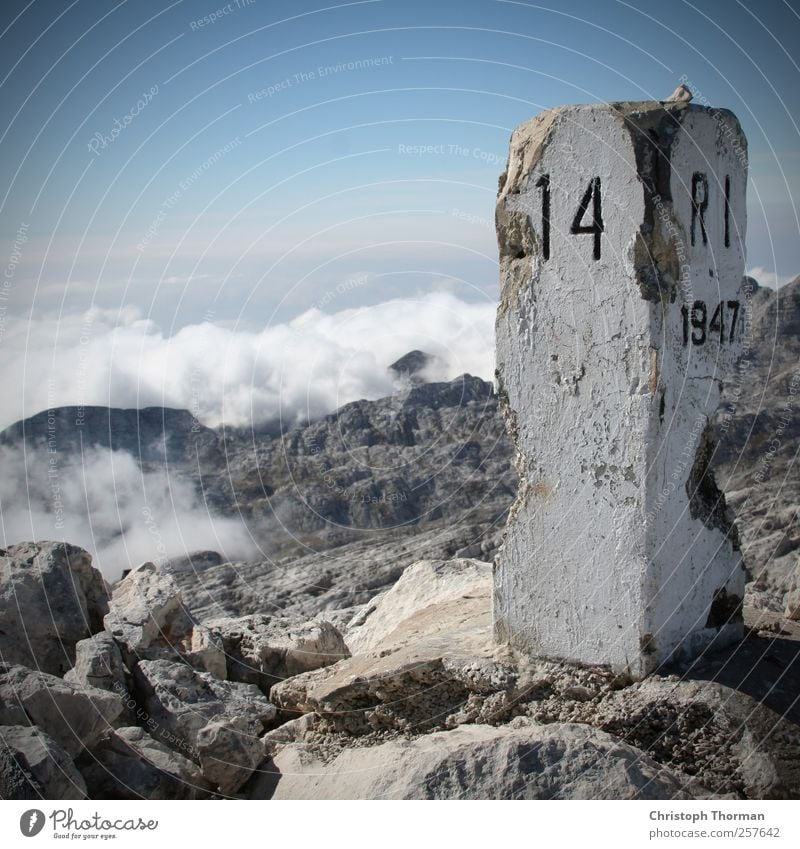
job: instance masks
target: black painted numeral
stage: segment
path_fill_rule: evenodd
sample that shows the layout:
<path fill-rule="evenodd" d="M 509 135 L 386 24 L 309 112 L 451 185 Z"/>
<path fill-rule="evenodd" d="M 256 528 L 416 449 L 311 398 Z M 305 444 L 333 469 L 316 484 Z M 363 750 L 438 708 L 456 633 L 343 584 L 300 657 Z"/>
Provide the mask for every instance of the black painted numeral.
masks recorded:
<path fill-rule="evenodd" d="M 705 344 L 706 338 L 707 310 L 704 301 L 695 301 L 689 314 L 689 318 L 692 329 L 691 340 L 694 345 L 701 345 Z"/>
<path fill-rule="evenodd" d="M 602 210 L 601 177 L 591 178 L 583 195 L 570 227 L 570 233 L 574 235 L 589 234 L 593 235 L 593 258 L 598 261 L 601 257 L 601 235 L 604 231 Z M 690 227 L 691 245 L 696 246 L 698 229 L 704 246 L 708 244 L 708 234 L 706 216 L 709 204 L 709 182 L 707 174 L 697 171 L 692 175 L 691 188 L 691 223 Z M 552 211 L 550 174 L 542 174 L 534 185 L 541 190 L 541 224 L 542 258 L 549 261 L 551 254 L 551 219 Z M 731 244 L 731 176 L 725 174 L 723 206 L 724 247 L 729 248 Z M 712 332 L 719 330 L 721 339 L 724 335 L 724 316 L 719 315 Z M 591 224 L 584 223 L 587 214 L 591 214 Z M 687 322 L 691 321 L 687 312 Z"/>
<path fill-rule="evenodd" d="M 736 325 L 740 304 L 738 300 L 730 300 L 726 302 L 728 307 L 732 312 L 733 314 L 731 322 L 729 341 L 731 343 L 733 342 Z"/>
<path fill-rule="evenodd" d="M 726 175 L 724 183 L 725 204 L 724 207 L 724 247 L 730 247 L 730 190 L 731 186 L 730 175 Z"/>
<path fill-rule="evenodd" d="M 723 302 L 720 302 L 715 309 L 708 327 L 709 332 L 719 334 L 719 339 L 722 344 L 724 341 L 724 307 Z"/>
<path fill-rule="evenodd" d="M 708 309 L 706 303 L 701 300 L 695 300 L 690 309 L 686 304 L 681 307 L 683 330 L 683 342 L 684 348 L 690 344 L 697 346 L 704 345 L 709 338 L 718 338 L 719 344 L 733 343 L 740 304 L 738 300 L 720 301 L 714 310 L 709 323 L 708 318 Z M 731 315 L 729 329 L 726 339 L 726 319 L 725 312 L 726 306 Z"/>
<path fill-rule="evenodd" d="M 537 188 L 541 188 L 542 192 L 542 220 L 541 224 L 542 236 L 542 252 L 544 261 L 550 259 L 550 178 L 548 173 L 540 177 L 536 184 Z"/>
<path fill-rule="evenodd" d="M 592 234 L 594 238 L 594 247 L 593 252 L 594 260 L 599 260 L 601 256 L 601 234 L 604 229 L 602 214 L 601 185 L 600 177 L 594 177 L 590 182 L 584 194 L 573 220 L 570 230 L 571 234 Z M 589 226 L 582 223 L 591 201 L 592 205 L 592 222 Z"/>

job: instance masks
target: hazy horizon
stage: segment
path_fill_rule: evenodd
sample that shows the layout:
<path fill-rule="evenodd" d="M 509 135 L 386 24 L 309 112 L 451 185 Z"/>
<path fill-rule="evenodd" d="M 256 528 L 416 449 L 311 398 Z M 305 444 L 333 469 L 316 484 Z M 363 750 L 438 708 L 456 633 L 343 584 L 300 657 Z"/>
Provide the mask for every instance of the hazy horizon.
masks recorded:
<path fill-rule="evenodd" d="M 728 108 L 738 115 L 749 142 L 747 266 L 763 285 L 780 286 L 800 272 L 800 224 L 794 200 L 800 186 L 798 66 L 788 48 L 800 34 L 800 17 L 792 3 L 692 2 L 568 0 L 555 8 L 512 0 L 466 0 L 458 5 L 410 0 L 359 0 L 331 4 L 254 0 L 171 2 L 8 0 L 0 27 L 0 96 L 6 121 L 0 133 L 0 347 L 4 366 L 1 428 L 57 405 L 179 406 L 207 424 L 249 424 L 278 416 L 289 424 L 329 413 L 351 400 L 382 397 L 396 390 L 388 365 L 415 347 L 435 354 L 441 362 L 431 376 L 444 380 L 466 372 L 494 379 L 494 317 L 500 290 L 493 208 L 512 130 L 542 110 L 568 103 L 665 99 L 682 80 L 694 90 L 695 103 Z M 91 497 L 100 533 L 114 536 L 119 521 L 139 516 L 144 489 L 156 503 L 167 505 L 164 480 L 142 479 L 129 463 L 101 453 L 91 459 L 97 490 L 72 492 L 75 534 L 89 546 L 95 533 L 81 503 Z M 8 537 L 45 534 L 53 518 L 36 512 L 28 499 L 47 483 L 8 456 L 0 500 Z M 169 532 L 179 548 L 185 532 L 211 544 L 220 534 L 242 550 L 240 530 L 205 519 L 191 492 L 179 492 Z M 126 540 L 143 557 L 149 543 L 144 535 Z M 120 497 L 119 517 L 103 510 Z"/>
<path fill-rule="evenodd" d="M 467 0 L 456 7 L 410 0 L 366 0 L 328 5 L 309 2 L 125 2 L 11 2 L 0 30 L 0 94 L 8 120 L 0 136 L 0 248 L 4 269 L 2 316 L 36 322 L 93 308 L 124 313 L 133 306 L 167 334 L 207 321 L 236 324 L 250 331 L 288 323 L 314 307 L 335 311 L 425 294 L 443 287 L 465 301 L 497 300 L 498 280 L 493 215 L 498 176 L 504 169 L 511 130 L 543 109 L 566 103 L 666 98 L 681 79 L 695 89 L 695 103 L 731 108 L 738 116 L 749 140 L 748 264 L 779 284 L 800 271 L 800 227 L 794 201 L 800 181 L 797 151 L 800 90 L 792 81 L 798 67 L 786 45 L 800 33 L 800 18 L 791 4 L 672 3 L 667 17 L 662 3 L 572 0 L 555 9 L 509 0 Z M 366 279 L 326 303 L 338 285 Z"/>

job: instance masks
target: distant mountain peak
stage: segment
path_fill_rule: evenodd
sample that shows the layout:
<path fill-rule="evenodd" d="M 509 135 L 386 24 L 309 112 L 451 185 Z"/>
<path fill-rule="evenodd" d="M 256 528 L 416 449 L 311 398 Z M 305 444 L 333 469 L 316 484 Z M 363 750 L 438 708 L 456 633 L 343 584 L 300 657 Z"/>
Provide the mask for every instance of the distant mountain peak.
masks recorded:
<path fill-rule="evenodd" d="M 415 383 L 422 382 L 422 372 L 437 360 L 435 356 L 419 350 L 412 350 L 387 367 L 399 378 L 412 379 Z"/>
<path fill-rule="evenodd" d="M 421 371 L 436 358 L 434 356 L 422 351 L 416 349 L 409 352 L 390 365 L 389 369 L 399 374 L 414 375 Z"/>

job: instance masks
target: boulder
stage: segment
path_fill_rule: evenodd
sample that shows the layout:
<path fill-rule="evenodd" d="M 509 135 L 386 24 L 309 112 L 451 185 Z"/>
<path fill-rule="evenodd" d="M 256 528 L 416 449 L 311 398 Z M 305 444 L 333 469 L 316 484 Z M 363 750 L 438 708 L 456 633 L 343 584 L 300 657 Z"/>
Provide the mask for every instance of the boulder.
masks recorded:
<path fill-rule="evenodd" d="M 48 735 L 36 727 L 13 725 L 0 727 L 0 798 L 7 800 L 38 799 L 84 799 L 87 794 L 85 782 L 69 755 Z"/>
<path fill-rule="evenodd" d="M 108 608 L 107 588 L 100 572 L 92 567 L 90 555 L 81 548 L 60 542 L 39 542 L 13 545 L 0 553 L 0 657 L 5 663 L 17 663 L 53 674 L 63 674 L 74 664 L 75 643 L 102 629 L 102 620 Z"/>
<path fill-rule="evenodd" d="M 75 666 L 64 675 L 64 680 L 68 682 L 97 688 L 123 695 L 126 689 L 125 680 L 125 670 L 120 650 L 110 633 L 104 631 L 76 644 L 76 657 Z"/>
<path fill-rule="evenodd" d="M 181 600 L 179 590 L 169 575 L 161 571 L 152 562 L 146 562 L 137 567 L 115 586 L 109 605 L 109 612 L 105 618 L 105 627 L 133 651 L 145 649 L 162 637 L 164 631 L 173 618 L 181 613 Z"/>
<path fill-rule="evenodd" d="M 123 702 L 119 696 L 100 689 L 70 683 L 54 676 L 13 665 L 0 664 L 0 725 L 35 725 L 51 737 L 72 757 L 93 746 L 123 712 Z"/>
<path fill-rule="evenodd" d="M 518 697 L 519 676 L 513 666 L 502 658 L 496 658 L 491 629 L 491 566 L 473 561 L 458 560 L 447 563 L 420 562 L 408 568 L 397 585 L 397 613 L 392 602 L 393 589 L 380 598 L 364 624 L 358 625 L 359 633 L 355 644 L 371 647 L 330 667 L 295 676 L 273 686 L 269 697 L 278 707 L 289 713 L 316 712 L 337 730 L 357 734 L 389 729 L 415 732 L 449 727 L 449 719 L 461 710 L 472 694 L 499 694 L 493 709 L 496 717 Z"/>
<path fill-rule="evenodd" d="M 226 677 L 226 663 L 221 641 L 195 620 L 183 605 L 180 592 L 171 575 L 148 561 L 133 570 L 114 588 L 109 605 L 109 611 L 105 618 L 105 626 L 121 646 L 124 658 L 131 668 L 139 659 L 162 659 L 175 660 L 180 655 L 194 667 L 222 678 Z"/>
<path fill-rule="evenodd" d="M 200 765 L 204 776 L 220 793 L 226 795 L 235 794 L 250 777 L 252 773 L 264 759 L 265 753 L 264 744 L 258 735 L 263 729 L 248 716 L 227 716 L 218 720 L 212 720 L 198 730 L 195 740 Z"/>
<path fill-rule="evenodd" d="M 744 693 L 716 683 L 654 676 L 638 684 L 615 692 L 595 705 L 586 705 L 587 718 L 591 723 L 646 751 L 657 760 L 694 776 L 713 793 L 756 799 L 800 798 L 800 728 Z"/>
<path fill-rule="evenodd" d="M 321 618 L 306 622 L 263 615 L 254 615 L 238 618 L 222 618 L 210 620 L 205 623 L 212 634 L 220 638 L 227 660 L 227 676 L 230 680 L 255 684 L 266 693 L 278 681 L 311 670 L 331 665 L 350 654 L 338 629 L 329 622 Z"/>
<path fill-rule="evenodd" d="M 314 714 L 305 714 L 288 721 L 266 733 L 263 738 L 266 753 L 270 756 L 287 743 L 302 743 L 307 735 L 314 730 L 317 718 Z"/>
<path fill-rule="evenodd" d="M 222 555 L 215 551 L 211 550 L 201 550 L 187 553 L 186 555 L 173 557 L 168 560 L 166 564 L 167 571 L 172 572 L 190 572 L 195 574 L 213 566 L 218 566 L 224 562 Z"/>
<path fill-rule="evenodd" d="M 484 596 L 491 581 L 492 569 L 491 564 L 469 559 L 459 558 L 445 561 L 424 560 L 409 566 L 391 589 L 377 596 L 362 609 L 349 625 L 346 634 L 346 643 L 353 654 L 362 653 L 374 648 L 388 637 L 400 624 L 419 611 L 434 605 L 474 596 Z"/>
<path fill-rule="evenodd" d="M 606 733 L 585 726 L 569 724 L 537 725 L 521 718 L 504 727 L 473 725 L 410 739 L 399 738 L 379 745 L 344 749 L 330 763 L 323 763 L 302 745 L 291 743 L 281 747 L 248 788 L 254 798 L 262 792 L 274 799 L 596 799 L 691 800 L 691 779 L 675 770 L 664 768 L 643 752 Z"/>
<path fill-rule="evenodd" d="M 183 663 L 156 660 L 140 662 L 133 675 L 139 700 L 146 710 L 151 731 L 158 732 L 159 740 L 190 757 L 199 764 L 204 776 L 223 794 L 236 793 L 264 757 L 264 745 L 261 739 L 268 725 L 276 716 L 276 709 L 256 686 L 219 680 L 209 673 L 200 672 Z"/>
<path fill-rule="evenodd" d="M 784 616 L 791 621 L 800 621 L 800 564 L 796 563 L 790 577 L 787 581 L 787 590 L 785 598 Z"/>
<path fill-rule="evenodd" d="M 206 797 L 212 788 L 203 777 L 198 767 L 189 759 L 155 739 L 141 727 L 124 727 L 112 731 L 88 756 L 81 759 L 80 767 L 92 798 L 111 799 L 196 799 Z"/>

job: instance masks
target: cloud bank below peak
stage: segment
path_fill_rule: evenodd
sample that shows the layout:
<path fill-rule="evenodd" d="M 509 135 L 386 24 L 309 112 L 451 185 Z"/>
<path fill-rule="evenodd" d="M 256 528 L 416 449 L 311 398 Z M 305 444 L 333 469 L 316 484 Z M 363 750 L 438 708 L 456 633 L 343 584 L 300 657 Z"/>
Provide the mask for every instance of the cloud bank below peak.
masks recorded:
<path fill-rule="evenodd" d="M 119 313 L 99 310 L 48 320 L 31 321 L 8 316 L 0 349 L 5 356 L 6 403 L 0 416 L 0 428 L 48 408 L 68 405 L 137 408 L 159 406 L 188 409 L 204 424 L 242 426 L 281 418 L 288 425 L 322 416 L 353 400 L 378 398 L 393 393 L 395 377 L 387 366 L 413 348 L 435 355 L 435 363 L 425 376 L 432 380 L 447 380 L 467 372 L 491 380 L 494 369 L 494 302 L 469 303 L 448 292 L 433 292 L 420 297 L 395 299 L 371 306 L 332 312 L 312 308 L 291 321 L 255 331 L 235 326 L 207 323 L 185 326 L 170 336 L 132 307 Z"/>

